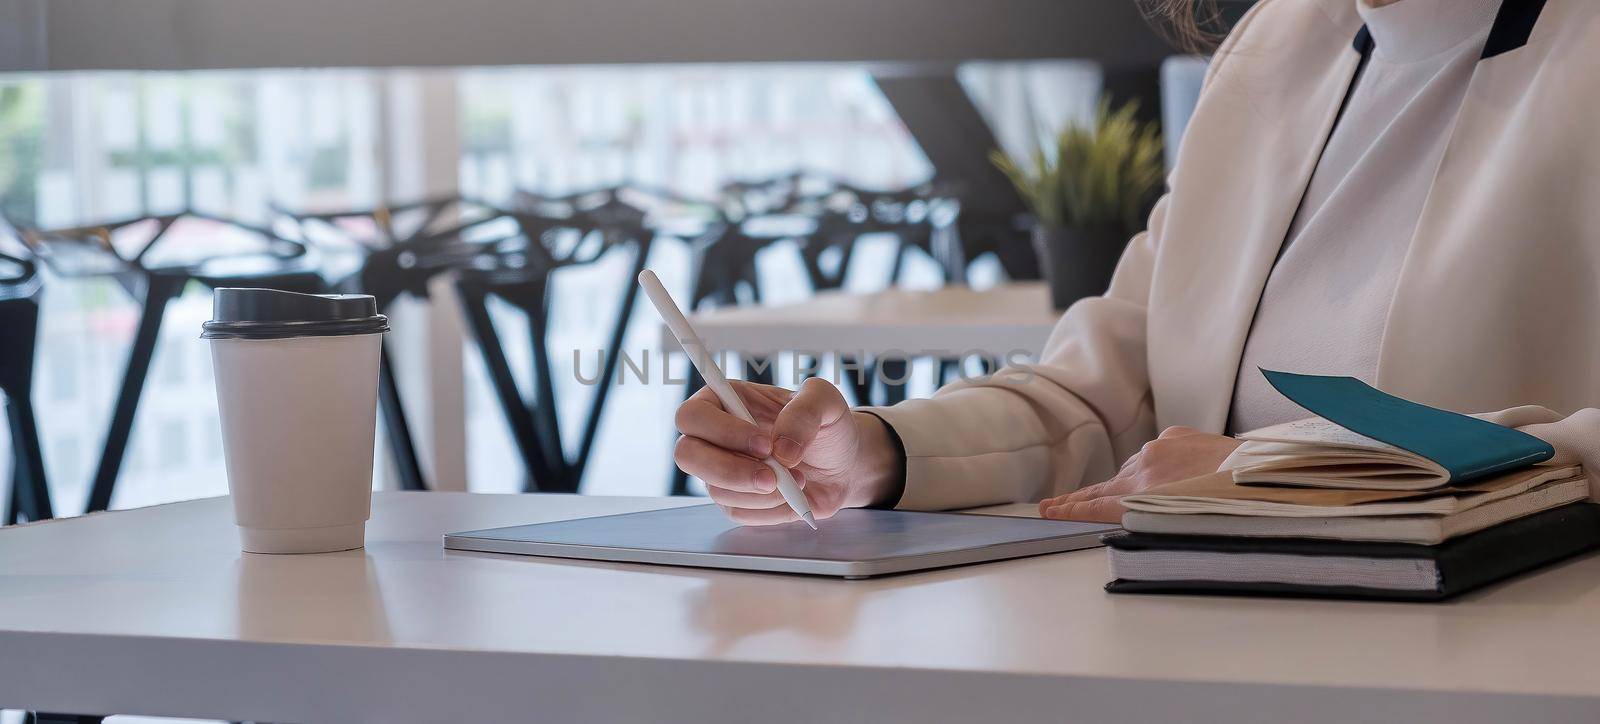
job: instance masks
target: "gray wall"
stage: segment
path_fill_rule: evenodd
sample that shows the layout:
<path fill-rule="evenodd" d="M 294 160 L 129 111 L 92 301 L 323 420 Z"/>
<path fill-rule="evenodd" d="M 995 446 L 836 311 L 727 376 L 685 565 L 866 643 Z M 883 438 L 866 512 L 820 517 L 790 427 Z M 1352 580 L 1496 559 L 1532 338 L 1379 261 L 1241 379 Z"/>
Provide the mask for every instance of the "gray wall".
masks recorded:
<path fill-rule="evenodd" d="M 1141 19 L 1133 0 L 0 0 L 0 70 L 467 65 L 646 62 L 806 61 L 944 61 L 973 59 L 1091 57 L 1111 66 L 1153 67 L 1169 50 Z"/>
<path fill-rule="evenodd" d="M 0 69 L 35 69 L 45 67 L 47 61 L 45 49 L 47 0 L 0 0 Z"/>

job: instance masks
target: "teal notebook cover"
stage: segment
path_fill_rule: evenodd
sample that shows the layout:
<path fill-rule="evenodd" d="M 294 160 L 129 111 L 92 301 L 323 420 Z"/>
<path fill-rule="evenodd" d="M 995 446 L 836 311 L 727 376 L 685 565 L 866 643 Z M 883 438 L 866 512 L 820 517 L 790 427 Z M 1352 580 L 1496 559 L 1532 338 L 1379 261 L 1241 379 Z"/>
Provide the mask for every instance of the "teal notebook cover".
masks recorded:
<path fill-rule="evenodd" d="M 1433 408 L 1384 393 L 1352 377 L 1307 375 L 1262 369 L 1261 373 L 1276 390 L 1303 408 L 1351 431 L 1395 446 L 1435 462 L 1449 472 L 1452 483 L 1465 482 L 1536 464 L 1553 458 L 1555 450 L 1549 443 L 1523 432 L 1458 413 Z"/>

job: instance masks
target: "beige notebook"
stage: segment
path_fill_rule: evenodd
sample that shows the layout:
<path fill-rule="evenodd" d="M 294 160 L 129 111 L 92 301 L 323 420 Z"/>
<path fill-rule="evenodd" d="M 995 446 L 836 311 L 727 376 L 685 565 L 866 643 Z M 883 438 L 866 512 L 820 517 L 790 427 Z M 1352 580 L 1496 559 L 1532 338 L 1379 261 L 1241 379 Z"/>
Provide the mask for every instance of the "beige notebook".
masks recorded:
<path fill-rule="evenodd" d="M 1451 478 L 1449 471 L 1434 461 L 1390 444 L 1354 432 L 1320 417 L 1314 417 L 1260 429 L 1238 435 L 1244 442 L 1228 459 L 1224 467 L 1234 469 L 1234 480 L 1245 483 L 1258 482 L 1323 487 L 1386 490 L 1422 490 L 1447 484 Z"/>
<path fill-rule="evenodd" d="M 1588 495 L 1588 481 L 1583 477 L 1545 484 L 1512 497 L 1491 501 L 1455 513 L 1403 515 L 1334 517 L 1291 517 L 1224 514 L 1173 514 L 1132 511 L 1124 515 L 1121 522 L 1124 528 L 1134 532 L 1158 534 L 1274 538 L 1305 538 L 1331 540 L 1387 542 L 1433 545 L 1515 519 L 1585 499 Z"/>
<path fill-rule="evenodd" d="M 1128 509 L 1142 512 L 1172 514 L 1212 514 L 1279 517 L 1344 517 L 1408 515 L 1447 515 L 1461 512 L 1493 501 L 1512 497 L 1549 483 L 1586 479 L 1580 466 L 1535 466 L 1466 484 L 1440 487 L 1423 491 L 1387 490 L 1358 490 L 1239 484 L 1227 470 L 1153 488 L 1144 493 L 1126 497 L 1123 502 Z"/>

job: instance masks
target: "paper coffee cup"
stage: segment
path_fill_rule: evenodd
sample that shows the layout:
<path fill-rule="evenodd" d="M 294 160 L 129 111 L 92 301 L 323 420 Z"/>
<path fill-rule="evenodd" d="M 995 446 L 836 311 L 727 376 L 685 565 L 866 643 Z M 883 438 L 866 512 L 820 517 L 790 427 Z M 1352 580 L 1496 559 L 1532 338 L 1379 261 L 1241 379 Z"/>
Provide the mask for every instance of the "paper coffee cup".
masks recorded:
<path fill-rule="evenodd" d="M 243 550 L 256 553 L 314 553 L 353 549 L 363 546 L 365 523 L 370 514 L 378 377 L 383 334 L 388 331 L 387 319 L 378 313 L 374 297 L 363 295 L 312 295 L 262 289 L 222 288 L 215 291 L 213 320 L 204 323 L 202 337 L 210 341 L 229 486 Z"/>

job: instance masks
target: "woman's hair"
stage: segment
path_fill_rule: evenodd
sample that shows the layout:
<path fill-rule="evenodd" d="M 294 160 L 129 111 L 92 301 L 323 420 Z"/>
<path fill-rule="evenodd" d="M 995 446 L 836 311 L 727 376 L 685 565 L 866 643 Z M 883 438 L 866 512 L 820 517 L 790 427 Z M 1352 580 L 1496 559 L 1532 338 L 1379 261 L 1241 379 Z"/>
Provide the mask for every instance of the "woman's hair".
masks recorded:
<path fill-rule="evenodd" d="M 1222 18 L 1215 0 L 1137 0 L 1141 10 L 1163 36 L 1175 46 L 1184 51 L 1199 54 L 1209 54 L 1216 47 L 1222 36 Z"/>

